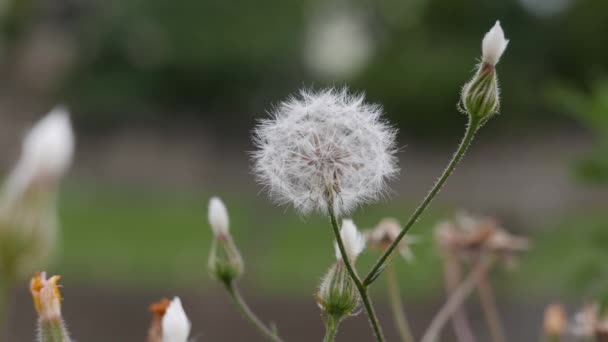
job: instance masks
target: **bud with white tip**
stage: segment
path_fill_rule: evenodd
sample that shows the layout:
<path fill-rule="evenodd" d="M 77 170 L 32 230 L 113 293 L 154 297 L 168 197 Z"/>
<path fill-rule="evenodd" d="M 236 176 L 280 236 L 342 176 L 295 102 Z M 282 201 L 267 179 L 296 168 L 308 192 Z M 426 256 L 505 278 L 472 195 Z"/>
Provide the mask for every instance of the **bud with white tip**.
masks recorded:
<path fill-rule="evenodd" d="M 179 297 L 175 297 L 171 302 L 167 308 L 162 319 L 161 328 L 162 326 L 162 342 L 187 342 L 191 327 L 191 323 L 186 315 Z"/>
<path fill-rule="evenodd" d="M 57 225 L 56 197 L 58 185 L 70 166 L 74 151 L 74 138 L 68 113 L 64 107 L 57 107 L 35 124 L 26 135 L 23 141 L 21 157 L 6 181 L 0 195 L 0 242 L 3 246 L 0 250 L 1 272 L 11 272 L 11 276 L 27 275 L 45 263 L 52 252 L 55 244 Z"/>
<path fill-rule="evenodd" d="M 495 68 L 506 48 L 509 41 L 505 39 L 504 33 L 498 21 L 484 37 L 482 43 L 482 60 L 474 77 L 463 88 L 461 96 L 461 104 L 465 112 L 480 125 L 486 122 L 490 117 L 498 112 L 500 105 L 500 92 Z"/>
<path fill-rule="evenodd" d="M 348 272 L 338 246 L 336 245 L 336 257 L 337 261 L 330 269 L 322 281 L 316 296 L 320 308 L 333 320 L 339 322 L 348 315 L 352 314 L 359 304 L 359 293 L 355 284 Z M 340 233 L 343 241 L 346 253 L 350 262 L 354 263 L 359 254 L 362 252 L 365 246 L 365 240 L 362 234 L 358 230 L 352 220 L 344 220 Z"/>
<path fill-rule="evenodd" d="M 244 266 L 242 258 L 229 232 L 229 217 L 225 206 L 219 198 L 213 196 L 209 203 L 209 222 L 214 235 L 210 252 L 208 265 L 211 275 L 225 285 L 228 286 L 242 274 Z"/>

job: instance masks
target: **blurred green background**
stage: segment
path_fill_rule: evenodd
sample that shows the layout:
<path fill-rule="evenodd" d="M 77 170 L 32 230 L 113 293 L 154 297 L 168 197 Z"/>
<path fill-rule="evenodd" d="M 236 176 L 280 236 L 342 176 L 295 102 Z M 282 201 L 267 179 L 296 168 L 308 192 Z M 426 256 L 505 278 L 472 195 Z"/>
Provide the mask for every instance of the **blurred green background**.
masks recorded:
<path fill-rule="evenodd" d="M 219 194 L 229 207 L 234 235 L 247 263 L 243 286 L 264 315 L 273 315 L 294 340 L 315 340 L 323 329 L 311 294 L 334 257 L 329 226 L 323 217 L 300 217 L 289 208 L 273 206 L 249 173 L 250 133 L 257 120 L 300 87 L 348 86 L 384 106 L 388 118 L 400 129 L 402 174 L 386 200 L 358 211 L 353 216 L 360 228 L 369 228 L 388 215 L 404 221 L 441 171 L 463 131 L 465 117 L 456 111 L 460 87 L 469 79 L 480 56 L 481 37 L 499 19 L 511 43 L 497 68 L 502 90 L 501 114 L 489 122 L 437 201 L 413 230 L 422 240 L 415 248 L 416 261 L 410 264 L 400 260 L 398 271 L 407 305 L 421 309 L 412 315 L 420 332 L 443 297 L 440 261 L 433 246 L 432 227 L 458 210 L 495 216 L 512 232 L 532 237 L 533 247 L 513 273 L 498 269 L 495 275 L 503 311 L 510 325 L 529 324 L 515 340 L 533 340 L 539 332 L 543 306 L 549 301 L 562 300 L 573 305 L 604 295 L 608 280 L 604 261 L 608 254 L 608 190 L 608 47 L 606 43 L 608 2 L 601 0 L 418 0 L 242 1 L 213 0 L 193 1 L 0 0 L 0 168 L 7 173 L 18 156 L 21 133 L 56 103 L 66 103 L 71 110 L 78 138 L 78 149 L 73 171 L 65 185 L 61 200 L 62 235 L 60 251 L 48 272 L 62 274 L 66 288 L 65 313 L 80 340 L 143 340 L 147 322 L 146 304 L 161 295 L 182 295 L 194 302 L 184 301 L 203 340 L 238 341 L 254 333 L 234 315 L 195 310 L 206 303 L 231 313 L 228 300 L 207 274 L 206 261 L 211 235 L 205 219 L 208 197 Z M 21 290 L 12 329 L 16 341 L 31 340 L 34 321 L 27 297 Z M 368 337 L 364 323 L 350 337 L 363 342 Z M 382 284 L 375 290 L 382 312 L 387 312 Z M 375 259 L 372 253 L 365 255 L 359 264 L 361 271 Z M 283 312 L 297 312 L 307 319 L 300 323 Z M 80 302 L 72 302 L 69 288 L 77 288 Z M 125 311 L 126 319 L 111 315 L 112 310 Z M 102 329 L 104 318 L 117 329 Z M 231 323 L 244 328 L 225 330 Z"/>

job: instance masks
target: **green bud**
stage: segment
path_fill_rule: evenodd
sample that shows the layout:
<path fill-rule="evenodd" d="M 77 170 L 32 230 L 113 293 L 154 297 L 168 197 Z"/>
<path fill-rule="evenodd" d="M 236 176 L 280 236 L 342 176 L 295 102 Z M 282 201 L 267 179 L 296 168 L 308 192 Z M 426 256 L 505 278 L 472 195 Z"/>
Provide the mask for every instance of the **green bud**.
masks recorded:
<path fill-rule="evenodd" d="M 327 274 L 323 279 L 316 296 L 317 301 L 321 309 L 329 316 L 338 322 L 348 315 L 352 314 L 358 305 L 359 301 L 359 294 L 355 284 L 348 272 L 342 260 L 340 260 L 330 268 Z"/>
<path fill-rule="evenodd" d="M 212 276 L 213 277 L 228 286 L 232 282 L 242 275 L 244 266 L 242 258 L 230 235 L 218 235 L 213 240 L 209 257 L 209 270 Z"/>
<path fill-rule="evenodd" d="M 474 119 L 483 124 L 491 117 L 498 112 L 500 103 L 499 94 L 499 90 L 495 67 L 489 64 L 481 64 L 473 79 L 464 85 L 461 97 L 461 104 L 464 111 Z"/>

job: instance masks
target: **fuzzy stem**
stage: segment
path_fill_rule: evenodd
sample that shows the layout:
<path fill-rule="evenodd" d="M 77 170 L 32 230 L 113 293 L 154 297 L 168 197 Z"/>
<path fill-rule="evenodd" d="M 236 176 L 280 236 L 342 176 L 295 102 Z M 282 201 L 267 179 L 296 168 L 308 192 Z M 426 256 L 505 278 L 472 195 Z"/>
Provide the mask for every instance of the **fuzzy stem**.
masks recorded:
<path fill-rule="evenodd" d="M 455 311 L 460 307 L 475 288 L 481 275 L 485 273 L 492 263 L 492 259 L 484 259 L 478 261 L 478 262 L 465 279 L 451 294 L 447 301 L 433 319 L 427 330 L 423 336 L 420 342 L 433 342 L 437 341 L 442 329 Z"/>
<path fill-rule="evenodd" d="M 38 342 L 71 342 L 71 340 L 60 317 L 52 319 L 39 319 L 39 331 Z"/>
<path fill-rule="evenodd" d="M 367 291 L 367 287 L 363 285 L 352 266 L 345 249 L 337 219 L 334 211 L 333 200 L 330 195 L 330 199 L 328 202 L 330 220 L 332 225 L 334 234 L 343 260 L 349 274 L 356 286 L 366 311 L 375 336 L 378 342 L 385 342 L 380 324 L 374 310 L 371 300 Z"/>
<path fill-rule="evenodd" d="M 339 321 L 335 320 L 330 314 L 327 318 L 326 323 L 326 333 L 323 342 L 333 342 L 337 333 L 338 325 L 339 325 Z"/>
<path fill-rule="evenodd" d="M 446 293 L 449 296 L 457 287 L 461 280 L 461 266 L 456 256 L 450 253 L 444 252 L 442 255 L 444 266 L 444 270 Z M 452 316 L 452 323 L 455 335 L 459 342 L 475 342 L 475 338 L 471 328 L 469 320 L 463 307 L 461 306 L 456 310 Z"/>
<path fill-rule="evenodd" d="M 487 274 L 483 273 L 478 280 L 478 290 L 480 298 L 480 303 L 492 337 L 492 342 L 504 342 L 506 341 L 504 332 L 498 312 L 493 292 L 490 284 L 487 278 Z"/>
<path fill-rule="evenodd" d="M 263 322 L 257 317 L 247 304 L 240 293 L 234 282 L 230 282 L 226 284 L 226 288 L 244 317 L 248 319 L 258 330 L 261 334 L 271 341 L 278 342 L 284 341 L 278 336 L 278 334 L 271 329 L 265 326 Z"/>
<path fill-rule="evenodd" d="M 385 263 L 387 259 L 399 244 L 402 239 L 435 197 L 464 156 L 467 150 L 471 144 L 480 125 L 480 119 L 469 115 L 469 120 L 465 134 L 459 146 L 448 165 L 441 176 L 419 206 L 412 215 L 397 237 L 378 260 L 362 282 L 364 286 L 371 284 Z"/>
<path fill-rule="evenodd" d="M 387 264 L 386 276 L 388 289 L 389 299 L 393 313 L 396 326 L 402 341 L 405 342 L 413 342 L 415 341 L 405 314 L 401 297 L 399 290 L 395 269 L 392 259 Z"/>

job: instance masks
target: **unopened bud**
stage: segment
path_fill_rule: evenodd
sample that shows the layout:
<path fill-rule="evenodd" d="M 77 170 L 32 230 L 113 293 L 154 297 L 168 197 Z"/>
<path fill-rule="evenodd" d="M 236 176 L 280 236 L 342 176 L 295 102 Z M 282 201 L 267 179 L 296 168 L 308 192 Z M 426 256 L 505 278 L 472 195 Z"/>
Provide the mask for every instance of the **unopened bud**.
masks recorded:
<path fill-rule="evenodd" d="M 474 119 L 481 124 L 485 123 L 490 117 L 498 112 L 500 105 L 500 92 L 496 72 L 496 65 L 507 46 L 509 41 L 505 39 L 504 33 L 498 20 L 495 25 L 485 36 L 482 42 L 482 60 L 475 75 L 463 88 L 461 96 L 461 103 L 464 111 Z"/>
<path fill-rule="evenodd" d="M 229 219 L 227 211 L 224 205 L 219 198 L 215 197 L 210 200 L 209 207 L 209 220 L 214 236 L 209 257 L 209 269 L 212 276 L 223 283 L 227 286 L 236 279 L 243 273 L 243 263 L 242 258 L 229 232 L 228 225 Z"/>
<path fill-rule="evenodd" d="M 60 277 L 56 275 L 48 279 L 46 277 L 46 273 L 42 272 L 34 276 L 30 282 L 30 289 L 35 307 L 39 317 L 38 324 L 39 331 L 38 342 L 69 342 L 70 338 L 62 319 L 61 312 L 61 295 L 59 289 L 58 281 Z"/>
<path fill-rule="evenodd" d="M 544 328 L 545 336 L 549 339 L 555 340 L 561 338 L 565 334 L 568 323 L 567 320 L 567 316 L 565 310 L 563 306 L 559 304 L 551 304 L 546 308 L 544 316 Z"/>
<path fill-rule="evenodd" d="M 328 315 L 338 322 L 348 315 L 352 314 L 357 307 L 359 302 L 359 294 L 355 284 L 349 274 L 343 261 L 340 259 L 332 266 L 322 281 L 316 296 L 319 307 Z"/>

